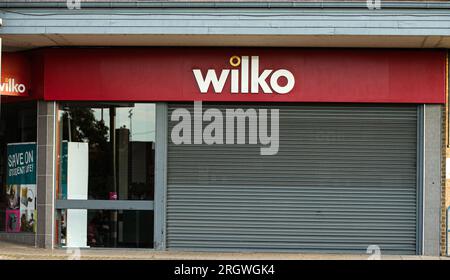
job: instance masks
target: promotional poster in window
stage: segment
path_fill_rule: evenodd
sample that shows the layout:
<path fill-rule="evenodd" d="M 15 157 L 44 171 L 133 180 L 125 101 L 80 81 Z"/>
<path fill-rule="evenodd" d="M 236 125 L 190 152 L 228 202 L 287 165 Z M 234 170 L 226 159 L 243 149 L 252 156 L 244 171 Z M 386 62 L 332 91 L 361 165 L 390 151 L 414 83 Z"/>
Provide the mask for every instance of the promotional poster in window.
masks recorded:
<path fill-rule="evenodd" d="M 37 217 L 36 210 L 36 143 L 14 143 L 7 146 L 7 153 L 8 165 L 6 191 L 7 198 L 6 221 L 6 232 L 36 232 L 36 221 Z"/>

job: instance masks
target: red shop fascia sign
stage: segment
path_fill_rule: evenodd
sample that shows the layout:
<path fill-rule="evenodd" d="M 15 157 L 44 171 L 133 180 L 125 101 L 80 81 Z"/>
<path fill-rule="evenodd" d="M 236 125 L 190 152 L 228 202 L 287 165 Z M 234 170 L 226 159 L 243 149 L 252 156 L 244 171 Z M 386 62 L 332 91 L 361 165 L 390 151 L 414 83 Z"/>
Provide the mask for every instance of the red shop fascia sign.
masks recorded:
<path fill-rule="evenodd" d="M 30 59 L 28 55 L 24 53 L 2 53 L 1 69 L 0 90 L 0 95 L 4 96 L 13 97 L 30 97 L 31 83 L 31 64 Z"/>
<path fill-rule="evenodd" d="M 62 48 L 58 49 L 43 49 L 32 53 L 32 85 L 37 93 L 36 97 L 51 101 L 77 101 L 172 102 L 181 101 L 234 102 L 315 102 L 342 103 L 445 103 L 446 79 L 446 52 L 441 50 L 361 49 L 313 49 L 291 48 Z M 8 64 L 4 64 L 3 71 L 7 73 Z"/>

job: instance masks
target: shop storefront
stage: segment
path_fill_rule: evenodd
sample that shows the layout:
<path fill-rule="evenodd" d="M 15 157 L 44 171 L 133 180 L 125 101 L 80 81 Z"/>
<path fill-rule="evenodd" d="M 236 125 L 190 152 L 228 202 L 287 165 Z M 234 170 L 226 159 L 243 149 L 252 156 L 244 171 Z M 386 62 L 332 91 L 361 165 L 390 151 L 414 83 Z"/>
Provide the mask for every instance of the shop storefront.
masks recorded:
<path fill-rule="evenodd" d="M 9 240 L 34 242 L 36 229 L 36 150 L 35 152 L 37 132 L 36 126 L 37 120 L 37 101 L 30 96 L 31 76 L 31 67 L 28 55 L 11 53 L 2 56 L 2 63 L 9 67 L 2 67 L 2 78 L 0 82 L 0 183 L 2 187 L 0 191 L 0 237 Z"/>
<path fill-rule="evenodd" d="M 443 143 L 443 110 L 446 99 L 446 52 L 438 50 L 255 48 L 57 48 L 27 52 L 34 77 L 30 94 L 36 105 L 37 131 L 33 141 L 37 142 L 37 240 L 56 246 L 81 247 L 132 247 L 174 250 L 332 252 L 362 253 L 371 245 L 377 245 L 385 254 L 422 254 L 430 248 L 439 247 L 440 217 L 433 211 L 441 205 L 441 167 Z"/>

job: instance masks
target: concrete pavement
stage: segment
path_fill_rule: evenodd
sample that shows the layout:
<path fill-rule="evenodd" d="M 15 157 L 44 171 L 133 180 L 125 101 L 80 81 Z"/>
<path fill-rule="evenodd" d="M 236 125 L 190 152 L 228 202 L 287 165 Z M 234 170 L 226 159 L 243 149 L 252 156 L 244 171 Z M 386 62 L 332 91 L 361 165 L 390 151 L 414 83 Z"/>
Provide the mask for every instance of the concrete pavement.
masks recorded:
<path fill-rule="evenodd" d="M 327 254 L 309 254 L 287 253 L 222 253 L 200 252 L 159 251 L 155 251 L 150 249 L 83 249 L 79 250 L 69 249 L 42 249 L 24 245 L 11 243 L 0 241 L 0 260 L 39 260 L 37 259 L 46 260 L 79 259 L 86 260 L 183 260 L 365 260 L 369 259 L 369 255 Z M 381 255 L 381 260 L 450 260 L 450 258 L 444 257 L 412 256 L 403 256 Z"/>

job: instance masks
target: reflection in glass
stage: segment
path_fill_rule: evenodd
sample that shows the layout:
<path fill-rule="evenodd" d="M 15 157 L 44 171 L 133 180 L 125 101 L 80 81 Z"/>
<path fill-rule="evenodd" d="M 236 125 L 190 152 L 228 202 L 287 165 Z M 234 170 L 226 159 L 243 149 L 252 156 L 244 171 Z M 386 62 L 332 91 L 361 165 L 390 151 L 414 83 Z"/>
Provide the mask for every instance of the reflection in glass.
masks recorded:
<path fill-rule="evenodd" d="M 89 210 L 87 222 L 87 245 L 91 247 L 120 248 L 153 248 L 153 211 L 113 210 Z M 66 239 L 66 211 L 62 209 L 61 221 L 62 219 L 60 236 L 61 244 L 64 247 Z"/>
<path fill-rule="evenodd" d="M 154 196 L 155 104 L 129 103 L 68 103 L 60 105 L 59 124 L 59 131 L 60 139 L 58 151 L 59 159 L 58 199 L 105 200 L 145 200 L 152 201 Z M 109 210 L 89 210 L 77 214 L 68 210 L 62 210 L 57 219 L 59 223 L 58 229 L 61 246 L 67 243 L 67 225 L 71 225 L 69 229 L 76 231 L 72 225 L 87 225 L 87 236 L 83 235 L 84 231 L 68 233 L 71 238 L 69 242 L 73 242 L 72 236 L 87 237 L 87 245 L 82 237 L 82 246 L 101 247 L 128 247 L 151 248 L 153 244 L 153 211 Z"/>
<path fill-rule="evenodd" d="M 155 130 L 155 104 L 122 104 L 98 104 L 92 105 L 68 104 L 62 108 L 60 118 L 62 141 L 73 142 L 84 142 L 89 144 L 89 170 L 88 199 L 149 200 L 153 200 L 154 178 L 154 152 Z M 62 190 L 59 190 L 59 197 L 64 199 Z M 63 164 L 65 154 L 63 149 L 61 156 Z M 112 133 L 110 127 L 115 127 Z M 60 170 L 64 172 L 64 165 Z M 65 178 L 63 173 L 60 178 Z"/>

